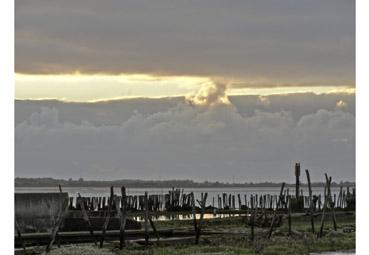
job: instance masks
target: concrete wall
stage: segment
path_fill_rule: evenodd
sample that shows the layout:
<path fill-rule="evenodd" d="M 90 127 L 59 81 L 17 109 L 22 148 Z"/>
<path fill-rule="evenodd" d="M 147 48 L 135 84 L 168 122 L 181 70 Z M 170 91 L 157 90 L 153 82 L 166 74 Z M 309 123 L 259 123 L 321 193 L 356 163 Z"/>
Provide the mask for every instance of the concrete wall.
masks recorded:
<path fill-rule="evenodd" d="M 68 199 L 68 193 L 15 193 L 15 216 L 19 226 L 20 226 L 21 232 L 41 232 L 50 231 L 56 220 L 58 215 L 61 210 L 64 199 Z"/>

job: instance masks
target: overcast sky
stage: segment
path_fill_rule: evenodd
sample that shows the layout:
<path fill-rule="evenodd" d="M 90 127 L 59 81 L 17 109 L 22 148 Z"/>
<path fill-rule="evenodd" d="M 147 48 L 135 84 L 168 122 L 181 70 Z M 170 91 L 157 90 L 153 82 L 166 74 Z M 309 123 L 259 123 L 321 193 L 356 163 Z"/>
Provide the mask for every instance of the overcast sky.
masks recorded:
<path fill-rule="evenodd" d="M 355 33 L 354 0 L 247 0 L 184 0 L 110 0 L 106 1 L 96 0 L 33 0 L 15 0 L 15 68 L 18 73 L 40 74 L 61 73 L 107 73 L 111 74 L 134 73 L 158 75 L 174 75 L 197 76 L 231 80 L 243 87 L 286 85 L 309 86 L 325 85 L 330 86 L 345 85 L 354 86 L 354 37 Z"/>
<path fill-rule="evenodd" d="M 301 162 L 303 169 L 310 169 L 313 181 L 323 181 L 325 171 L 331 175 L 335 181 L 355 179 L 355 95 L 349 94 L 316 95 L 309 93 L 273 96 L 251 96 L 229 97 L 230 104 L 217 103 L 205 106 L 192 105 L 183 98 L 141 99 L 122 100 L 91 103 L 72 103 L 56 101 L 16 101 L 15 156 L 16 176 L 31 177 L 44 177 L 100 179 L 119 179 L 130 178 L 153 179 L 170 179 L 174 178 L 219 181 L 232 181 L 233 175 L 237 181 L 293 181 L 293 167 L 295 162 Z"/>
<path fill-rule="evenodd" d="M 104 179 L 141 178 L 145 179 L 176 178 L 229 181 L 234 177 L 240 181 L 293 181 L 292 168 L 299 160 L 303 167 L 311 170 L 313 181 L 322 180 L 325 172 L 333 176 L 333 180 L 354 180 L 355 173 L 355 0 L 105 0 L 15 0 L 15 95 L 17 99 L 15 115 L 15 160 L 16 176 Z"/>

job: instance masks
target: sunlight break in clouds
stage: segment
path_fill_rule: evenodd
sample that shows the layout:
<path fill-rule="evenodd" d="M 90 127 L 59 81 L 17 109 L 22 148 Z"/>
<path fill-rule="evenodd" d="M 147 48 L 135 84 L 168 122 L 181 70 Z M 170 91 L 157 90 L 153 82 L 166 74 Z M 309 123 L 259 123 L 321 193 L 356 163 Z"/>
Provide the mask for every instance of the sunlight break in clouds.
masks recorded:
<path fill-rule="evenodd" d="M 122 74 L 118 75 L 98 74 L 80 74 L 79 72 L 71 74 L 37 75 L 15 74 L 15 97 L 18 99 L 57 99 L 67 101 L 77 101 L 82 102 L 103 100 L 117 98 L 148 97 L 158 97 L 179 96 L 195 92 L 198 88 L 198 84 L 210 81 L 207 77 L 183 76 L 155 76 L 144 74 Z"/>
<path fill-rule="evenodd" d="M 339 100 L 336 105 L 336 108 L 342 110 L 346 110 L 347 108 L 347 103 L 345 101 L 341 100 Z"/>
<path fill-rule="evenodd" d="M 193 94 L 195 95 L 190 95 L 186 96 L 186 99 L 189 104 L 204 106 L 211 106 L 219 104 L 230 104 L 226 93 L 227 87 L 228 86 L 224 83 L 213 81 L 210 82 L 202 83 L 200 88 L 197 93 Z"/>
<path fill-rule="evenodd" d="M 15 74 L 15 97 L 18 99 L 56 99 L 65 101 L 84 102 L 124 98 L 147 97 L 155 98 L 162 97 L 167 97 L 186 96 L 195 100 L 200 104 L 210 96 L 217 96 L 223 93 L 228 95 L 266 95 L 277 94 L 311 92 L 318 94 L 327 93 L 338 93 L 343 92 L 351 94 L 355 92 L 355 88 L 325 86 L 289 87 L 259 87 L 245 88 L 235 87 L 232 80 L 212 79 L 208 77 L 182 76 L 156 76 L 145 74 L 122 74 L 118 75 L 98 74 L 82 74 L 77 72 L 72 74 L 39 75 L 19 74 Z M 226 103 L 226 97 L 222 96 L 219 99 Z"/>

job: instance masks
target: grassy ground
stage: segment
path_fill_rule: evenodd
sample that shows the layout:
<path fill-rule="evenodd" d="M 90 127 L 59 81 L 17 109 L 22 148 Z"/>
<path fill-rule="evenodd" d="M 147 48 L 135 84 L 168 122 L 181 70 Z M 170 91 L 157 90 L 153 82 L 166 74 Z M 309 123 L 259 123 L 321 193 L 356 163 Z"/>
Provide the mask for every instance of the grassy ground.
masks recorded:
<path fill-rule="evenodd" d="M 337 215 L 338 231 L 333 231 L 333 225 L 331 219 L 327 218 L 324 230 L 324 237 L 318 239 L 311 232 L 310 218 L 306 216 L 300 216 L 292 219 L 292 235 L 288 237 L 288 229 L 287 220 L 284 220 L 282 226 L 276 229 L 270 239 L 265 238 L 268 228 L 255 228 L 256 236 L 254 241 L 249 240 L 250 229 L 241 217 L 220 219 L 213 219 L 205 220 L 204 230 L 231 232 L 214 236 L 202 236 L 199 245 L 194 245 L 192 239 L 185 242 L 168 244 L 164 243 L 150 245 L 148 248 L 136 243 L 129 243 L 125 250 L 119 251 L 117 242 L 111 242 L 106 244 L 104 249 L 95 248 L 92 244 L 85 244 L 65 246 L 61 248 L 52 250 L 51 255 L 142 255 L 221 255 L 219 254 L 234 255 L 238 254 L 242 255 L 265 254 L 265 255 L 306 254 L 313 252 L 355 250 L 355 218 L 352 213 L 351 215 Z M 188 229 L 192 229 L 192 221 L 176 221 L 157 222 L 156 227 L 159 229 L 165 228 Z M 320 225 L 320 218 L 315 219 L 315 228 L 317 232 Z"/>

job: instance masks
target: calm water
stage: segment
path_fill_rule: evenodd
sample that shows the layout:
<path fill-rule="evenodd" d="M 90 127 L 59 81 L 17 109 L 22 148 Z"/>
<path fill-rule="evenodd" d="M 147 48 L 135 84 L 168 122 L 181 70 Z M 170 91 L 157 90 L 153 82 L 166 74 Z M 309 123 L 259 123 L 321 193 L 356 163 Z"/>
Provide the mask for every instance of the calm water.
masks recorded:
<path fill-rule="evenodd" d="M 214 199 L 215 207 L 217 204 L 217 196 L 223 193 L 232 194 L 236 196 L 236 205 L 238 205 L 238 200 L 237 195 L 240 194 L 243 205 L 246 194 L 248 201 L 250 196 L 255 194 L 262 195 L 267 194 L 274 195 L 278 195 L 280 191 L 280 187 L 246 187 L 244 188 L 185 188 L 183 189 L 185 193 L 194 192 L 196 199 L 200 198 L 202 192 L 208 192 L 207 205 L 212 205 Z M 107 187 L 63 187 L 63 192 L 68 192 L 70 197 L 77 197 L 78 192 L 84 197 L 90 197 L 109 196 L 111 190 Z M 127 195 L 144 195 L 145 190 L 150 194 L 166 194 L 169 189 L 167 188 L 127 188 Z M 59 192 L 58 187 L 15 187 L 15 193 L 21 193 L 40 192 L 44 193 Z M 324 194 L 324 187 L 315 187 L 313 190 L 313 195 Z M 339 188 L 337 187 L 332 189 L 332 194 L 336 194 L 338 198 Z M 118 187 L 114 188 L 114 194 L 120 195 L 120 188 Z M 307 188 L 303 188 L 303 194 L 308 196 L 308 192 Z M 294 188 L 289 188 L 290 194 L 294 194 Z M 352 191 L 351 187 L 349 191 Z"/>

